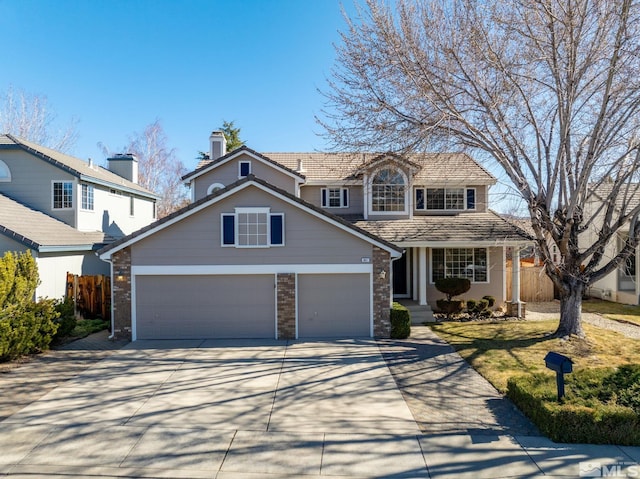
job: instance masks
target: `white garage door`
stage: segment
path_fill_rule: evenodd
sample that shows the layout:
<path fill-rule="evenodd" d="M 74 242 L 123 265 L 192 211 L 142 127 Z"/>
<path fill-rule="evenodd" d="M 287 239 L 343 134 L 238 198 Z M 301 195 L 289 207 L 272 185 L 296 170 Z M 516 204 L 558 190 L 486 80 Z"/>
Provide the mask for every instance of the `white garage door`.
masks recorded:
<path fill-rule="evenodd" d="M 371 309 L 370 274 L 299 274 L 298 279 L 298 337 L 303 338 L 326 337 L 371 337 Z"/>
<path fill-rule="evenodd" d="M 188 339 L 211 338 L 275 338 L 275 302 L 274 275 L 219 275 L 213 276 L 181 275 L 179 276 L 136 276 L 136 327 L 137 339 Z"/>

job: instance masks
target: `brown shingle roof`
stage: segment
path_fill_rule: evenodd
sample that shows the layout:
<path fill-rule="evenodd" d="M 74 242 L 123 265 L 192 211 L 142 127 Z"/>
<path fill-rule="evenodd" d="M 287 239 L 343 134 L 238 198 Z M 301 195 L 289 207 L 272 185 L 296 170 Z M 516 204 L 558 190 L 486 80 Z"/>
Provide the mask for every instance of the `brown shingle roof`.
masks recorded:
<path fill-rule="evenodd" d="M 407 160 L 419 168 L 414 178 L 414 182 L 437 185 L 442 184 L 493 184 L 497 181 L 494 176 L 467 155 L 463 153 L 426 153 L 407 156 Z M 297 169 L 300 159 L 304 170 L 301 171 L 309 181 L 314 182 L 327 180 L 334 181 L 355 179 L 361 169 L 373 160 L 381 156 L 381 153 L 263 153 L 263 155 L 291 169 Z"/>
<path fill-rule="evenodd" d="M 96 245 L 101 246 L 111 239 L 101 232 L 81 232 L 63 222 L 62 222 L 39 211 L 32 209 L 0 193 L 0 233 L 31 248 L 39 250 L 43 247 L 68 247 L 72 250 L 82 247 L 82 249 L 92 248 Z"/>
<path fill-rule="evenodd" d="M 100 166 L 91 166 L 83 160 L 37 144 L 15 136 L 6 134 L 0 136 L 0 147 L 5 148 L 19 148 L 29 152 L 62 169 L 74 175 L 89 181 L 93 179 L 99 183 L 104 183 L 127 190 L 131 191 L 146 197 L 158 198 L 158 196 L 145 188 L 122 177 Z"/>
<path fill-rule="evenodd" d="M 417 242 L 454 242 L 483 243 L 492 242 L 496 243 L 517 241 L 524 242 L 533 240 L 524 231 L 508 222 L 495 212 L 491 211 L 484 213 L 463 213 L 455 215 L 429 216 L 416 216 L 412 219 L 400 220 L 365 220 L 361 218 L 351 218 L 353 224 L 390 242 L 398 244 Z"/>

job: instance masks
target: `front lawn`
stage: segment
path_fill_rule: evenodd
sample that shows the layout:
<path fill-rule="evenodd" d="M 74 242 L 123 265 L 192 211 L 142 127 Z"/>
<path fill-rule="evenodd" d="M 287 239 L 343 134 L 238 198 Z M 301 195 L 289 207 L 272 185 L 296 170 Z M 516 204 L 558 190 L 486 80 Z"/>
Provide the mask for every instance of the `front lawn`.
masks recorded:
<path fill-rule="evenodd" d="M 436 323 L 431 326 L 436 333 L 454 347 L 465 360 L 493 384 L 502 393 L 506 392 L 507 381 L 510 377 L 523 374 L 548 371 L 545 366 L 544 357 L 550 350 L 569 356 L 574 362 L 574 370 L 597 367 L 615 367 L 623 364 L 640 363 L 640 342 L 626 337 L 615 332 L 598 328 L 586 323 L 582 325 L 588 337 L 585 341 L 576 337 L 566 340 L 548 337 L 556 330 L 558 324 L 557 320 L 542 321 L 510 321 L 450 322 Z"/>
<path fill-rule="evenodd" d="M 508 395 L 545 435 L 558 442 L 596 443 L 630 445 L 640 445 L 640 402 L 637 397 L 640 392 L 640 352 L 639 341 L 587 324 L 583 324 L 588 339 L 571 338 L 559 339 L 550 337 L 557 327 L 557 320 L 531 321 L 456 322 L 433 324 L 432 329 L 456 349 L 461 356 L 500 391 Z M 555 383 L 555 375 L 545 367 L 544 357 L 551 350 L 570 357 L 573 361 L 573 372 L 567 376 L 566 398 L 558 404 Z"/>
<path fill-rule="evenodd" d="M 588 299 L 583 301 L 582 307 L 583 312 L 596 313 L 600 314 L 606 318 L 623 322 L 631 322 L 640 325 L 640 306 L 629 305 L 595 299 Z"/>

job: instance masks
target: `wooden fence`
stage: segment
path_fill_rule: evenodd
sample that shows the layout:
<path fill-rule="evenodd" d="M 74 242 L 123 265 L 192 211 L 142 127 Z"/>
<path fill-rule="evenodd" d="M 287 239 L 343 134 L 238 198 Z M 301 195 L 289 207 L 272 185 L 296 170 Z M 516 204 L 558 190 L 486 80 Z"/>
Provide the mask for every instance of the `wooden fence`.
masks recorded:
<path fill-rule="evenodd" d="M 523 264 L 520 269 L 520 300 L 527 302 L 541 302 L 552 301 L 554 298 L 554 287 L 552 282 L 546 274 L 543 267 L 539 266 L 528 266 Z M 510 300 L 512 296 L 512 267 L 509 263 L 506 270 L 507 300 Z"/>
<path fill-rule="evenodd" d="M 74 298 L 76 313 L 85 318 L 97 318 L 110 319 L 111 296 L 110 278 L 104 275 L 86 276 L 79 276 L 71 273 L 67 273 L 66 297 Z"/>

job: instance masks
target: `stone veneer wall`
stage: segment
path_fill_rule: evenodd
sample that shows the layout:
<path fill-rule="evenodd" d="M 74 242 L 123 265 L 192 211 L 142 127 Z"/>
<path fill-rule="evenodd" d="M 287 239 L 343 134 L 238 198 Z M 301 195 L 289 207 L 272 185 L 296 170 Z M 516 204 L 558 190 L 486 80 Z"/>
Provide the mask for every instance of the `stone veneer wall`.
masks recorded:
<path fill-rule="evenodd" d="M 372 246 L 373 250 L 373 306 L 374 336 L 381 338 L 389 338 L 391 329 L 390 322 L 390 295 L 391 289 L 390 285 L 391 271 L 391 263 L 390 254 L 376 246 Z M 386 277 L 381 279 L 379 273 L 384 270 L 386 273 Z"/>
<path fill-rule="evenodd" d="M 295 339 L 296 332 L 295 327 L 296 284 L 296 277 L 295 273 L 277 273 L 277 335 L 278 339 Z"/>
<path fill-rule="evenodd" d="M 126 248 L 115 253 L 112 257 L 113 268 L 112 289 L 113 299 L 112 310 L 114 330 L 112 332 L 115 339 L 132 339 L 132 333 L 131 328 L 132 324 L 131 311 L 131 253 L 130 248 Z"/>

